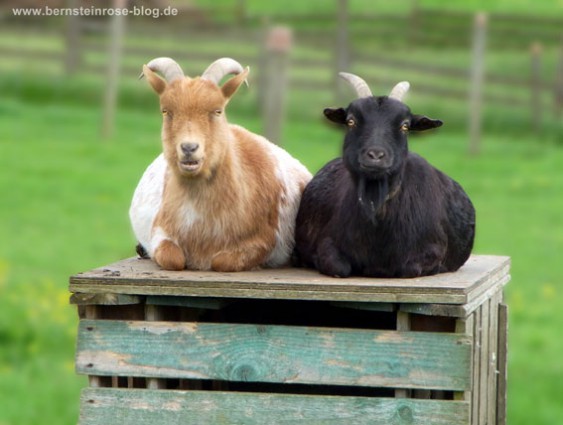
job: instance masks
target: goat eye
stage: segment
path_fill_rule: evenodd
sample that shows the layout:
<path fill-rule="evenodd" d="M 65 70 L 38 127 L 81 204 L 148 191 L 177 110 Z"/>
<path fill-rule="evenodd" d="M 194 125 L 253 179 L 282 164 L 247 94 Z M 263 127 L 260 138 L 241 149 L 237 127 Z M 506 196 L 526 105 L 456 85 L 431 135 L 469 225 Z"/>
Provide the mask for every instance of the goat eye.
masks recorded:
<path fill-rule="evenodd" d="M 161 112 L 163 116 L 169 116 L 169 111 L 165 109 L 164 108 Z"/>
<path fill-rule="evenodd" d="M 353 119 L 351 118 L 347 120 L 347 123 L 348 127 L 355 127 L 356 123 L 357 122 Z"/>
<path fill-rule="evenodd" d="M 401 131 L 406 132 L 409 130 L 409 124 L 410 123 L 406 122 L 401 125 Z"/>
<path fill-rule="evenodd" d="M 216 116 L 220 116 L 223 112 L 223 110 L 221 109 L 216 109 L 215 111 L 214 109 L 214 113 Z"/>

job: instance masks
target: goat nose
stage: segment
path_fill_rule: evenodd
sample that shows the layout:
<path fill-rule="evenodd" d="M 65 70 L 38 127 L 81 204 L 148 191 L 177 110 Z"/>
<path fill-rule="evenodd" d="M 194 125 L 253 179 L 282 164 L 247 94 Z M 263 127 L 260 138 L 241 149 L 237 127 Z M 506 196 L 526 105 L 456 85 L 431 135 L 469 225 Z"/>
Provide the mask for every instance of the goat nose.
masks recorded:
<path fill-rule="evenodd" d="M 371 149 L 366 152 L 367 157 L 372 161 L 377 162 L 383 159 L 386 155 L 385 151 L 378 149 Z"/>
<path fill-rule="evenodd" d="M 190 155 L 194 153 L 199 147 L 199 144 L 195 143 L 182 143 L 181 145 L 181 149 L 184 154 L 186 155 Z"/>

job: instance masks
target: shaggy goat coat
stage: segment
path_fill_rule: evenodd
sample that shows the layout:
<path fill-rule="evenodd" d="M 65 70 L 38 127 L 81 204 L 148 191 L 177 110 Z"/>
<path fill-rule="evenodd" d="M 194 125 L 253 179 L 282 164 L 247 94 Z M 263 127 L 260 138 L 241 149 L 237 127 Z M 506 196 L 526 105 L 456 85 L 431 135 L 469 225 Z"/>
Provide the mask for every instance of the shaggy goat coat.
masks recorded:
<path fill-rule="evenodd" d="M 348 126 L 343 149 L 343 156 L 328 163 L 317 173 L 305 189 L 297 217 L 294 264 L 317 268 L 323 274 L 342 277 L 353 275 L 380 277 L 416 277 L 457 270 L 468 258 L 472 249 L 475 229 L 475 212 L 470 200 L 459 184 L 432 166 L 420 156 L 408 151 L 407 134 L 409 130 L 423 130 L 442 125 L 441 121 L 414 114 L 404 104 L 393 98 L 368 96 L 354 101 L 348 108 L 326 109 L 325 114 L 330 120 Z"/>
<path fill-rule="evenodd" d="M 221 87 L 203 78 L 181 78 L 167 84 L 145 66 L 144 74 L 160 97 L 164 117 L 162 131 L 163 151 L 145 171 L 135 191 L 130 210 L 130 217 L 135 236 L 146 253 L 164 269 L 179 270 L 184 268 L 200 270 L 234 271 L 247 270 L 262 266 L 275 267 L 288 264 L 294 245 L 294 223 L 302 192 L 311 176 L 304 166 L 285 151 L 267 140 L 241 127 L 227 123 L 223 109 L 230 98 L 246 77 L 248 69 L 228 81 Z"/>

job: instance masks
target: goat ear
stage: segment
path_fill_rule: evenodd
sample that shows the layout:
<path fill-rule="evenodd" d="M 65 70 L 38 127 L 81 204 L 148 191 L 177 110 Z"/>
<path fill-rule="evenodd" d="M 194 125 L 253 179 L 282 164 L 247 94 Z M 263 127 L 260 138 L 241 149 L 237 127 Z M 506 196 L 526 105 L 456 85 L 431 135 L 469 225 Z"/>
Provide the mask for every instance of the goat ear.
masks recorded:
<path fill-rule="evenodd" d="M 439 127 L 443 125 L 443 123 L 441 120 L 437 120 L 421 115 L 413 115 L 411 119 L 410 130 L 415 131 L 422 131 L 430 129 Z"/>
<path fill-rule="evenodd" d="M 143 65 L 143 75 L 147 80 L 155 92 L 160 95 L 163 92 L 167 85 L 165 81 L 149 68 L 145 65 Z"/>
<path fill-rule="evenodd" d="M 327 118 L 331 121 L 340 124 L 345 124 L 346 122 L 347 113 L 345 109 L 343 108 L 325 108 L 323 112 L 326 117 Z"/>
<path fill-rule="evenodd" d="M 248 75 L 250 70 L 247 66 L 242 73 L 236 75 L 227 81 L 221 88 L 223 94 L 226 99 L 230 99 L 236 92 L 242 83 L 246 81 Z"/>

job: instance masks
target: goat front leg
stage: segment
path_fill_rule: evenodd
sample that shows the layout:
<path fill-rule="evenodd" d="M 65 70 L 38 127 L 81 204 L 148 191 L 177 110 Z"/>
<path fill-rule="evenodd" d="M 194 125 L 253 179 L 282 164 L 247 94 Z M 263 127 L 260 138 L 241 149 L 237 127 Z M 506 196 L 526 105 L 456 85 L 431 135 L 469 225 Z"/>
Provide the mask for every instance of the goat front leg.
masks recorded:
<path fill-rule="evenodd" d="M 186 258 L 181 248 L 174 242 L 168 239 L 162 239 L 155 250 L 153 257 L 155 261 L 162 269 L 175 271 L 182 270 L 186 267 Z"/>
<path fill-rule="evenodd" d="M 326 236 L 319 244 L 317 248 L 317 254 L 315 260 L 315 266 L 320 273 L 330 276 L 344 278 L 349 277 L 352 273 L 352 266 L 348 260 L 341 254 L 334 244 L 332 238 Z"/>

